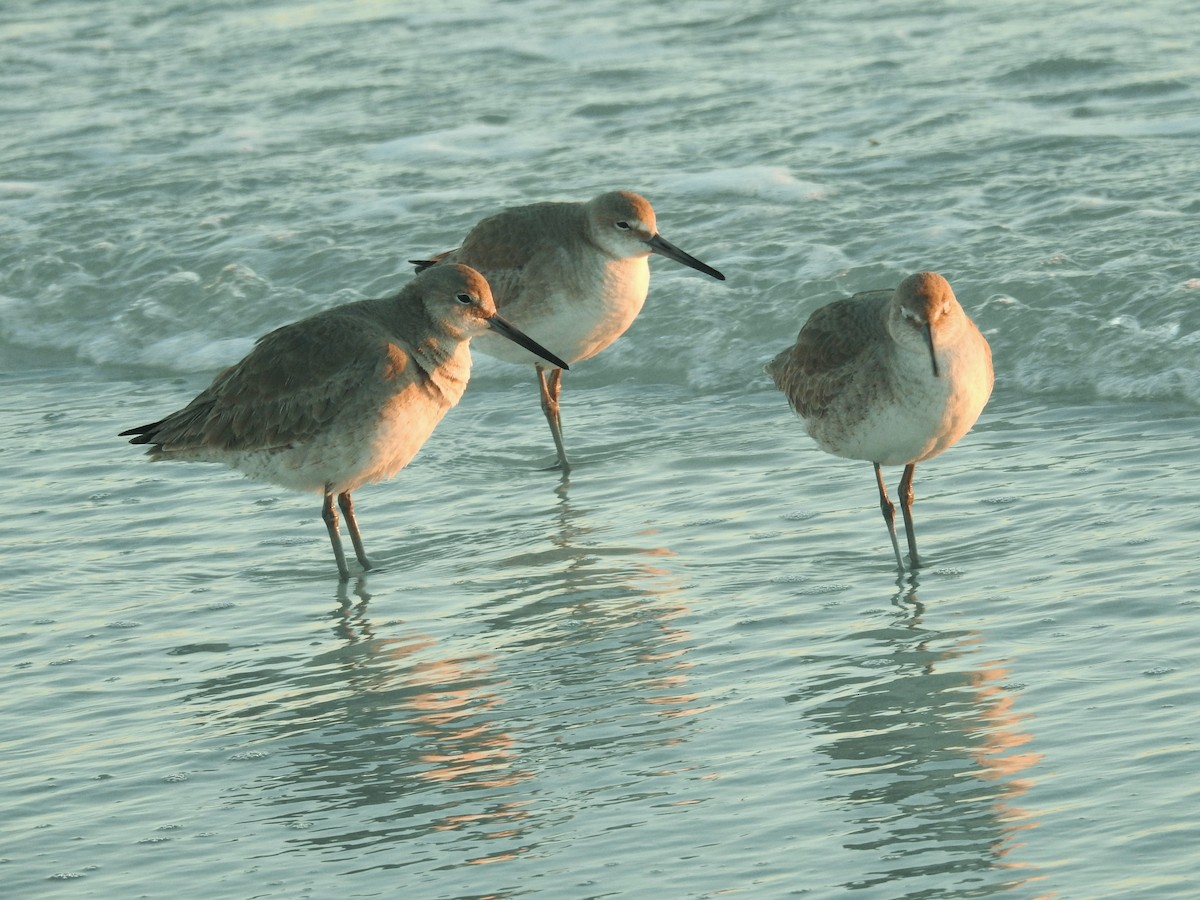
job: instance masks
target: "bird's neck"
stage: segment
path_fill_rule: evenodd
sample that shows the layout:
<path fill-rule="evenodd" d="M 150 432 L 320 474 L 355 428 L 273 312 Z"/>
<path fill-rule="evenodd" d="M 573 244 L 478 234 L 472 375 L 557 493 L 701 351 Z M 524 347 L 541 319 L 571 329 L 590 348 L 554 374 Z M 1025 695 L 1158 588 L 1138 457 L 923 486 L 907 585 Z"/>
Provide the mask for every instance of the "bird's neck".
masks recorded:
<path fill-rule="evenodd" d="M 601 266 L 600 281 L 604 285 L 603 295 L 624 302 L 635 302 L 640 307 L 648 293 L 650 275 L 647 257 L 639 257 L 616 259 L 610 258 Z"/>
<path fill-rule="evenodd" d="M 431 323 L 423 310 L 393 300 L 380 304 L 379 312 L 382 325 L 393 340 L 408 350 L 412 360 L 424 376 L 422 380 L 427 387 L 443 397 L 451 407 L 457 403 L 465 389 L 471 371 L 471 358 L 467 339 L 434 327 L 431 334 Z M 430 336 L 414 344 L 403 335 L 423 333 Z"/>
<path fill-rule="evenodd" d="M 437 337 L 420 342 L 412 347 L 413 359 L 425 375 L 427 385 L 441 395 L 450 406 L 456 405 L 466 388 L 471 372 L 471 357 L 468 341 L 460 339 Z"/>

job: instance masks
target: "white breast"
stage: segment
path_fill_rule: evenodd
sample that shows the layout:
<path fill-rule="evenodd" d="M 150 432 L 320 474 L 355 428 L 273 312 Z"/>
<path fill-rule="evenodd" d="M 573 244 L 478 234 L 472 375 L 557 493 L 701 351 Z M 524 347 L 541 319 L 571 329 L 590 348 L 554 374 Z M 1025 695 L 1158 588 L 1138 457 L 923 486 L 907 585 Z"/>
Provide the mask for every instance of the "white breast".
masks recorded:
<path fill-rule="evenodd" d="M 974 424 L 990 397 L 992 374 L 983 337 L 970 325 L 972 334 L 946 345 L 938 353 L 939 377 L 934 377 L 927 353 L 897 353 L 888 375 L 873 382 L 867 378 L 852 384 L 851 389 L 826 415 L 806 420 L 807 431 L 824 450 L 839 456 L 890 465 L 918 463 L 938 455 L 958 441 Z"/>
<path fill-rule="evenodd" d="M 532 284 L 517 301 L 498 304 L 501 314 L 516 327 L 570 363 L 590 358 L 608 346 L 626 331 L 643 308 L 649 285 L 649 268 L 646 257 L 618 260 L 595 254 L 591 265 L 560 270 L 569 274 L 545 281 L 545 290 L 537 291 Z M 489 334 L 475 340 L 480 351 L 509 362 L 529 364 L 544 362 L 524 349 L 497 335 Z"/>

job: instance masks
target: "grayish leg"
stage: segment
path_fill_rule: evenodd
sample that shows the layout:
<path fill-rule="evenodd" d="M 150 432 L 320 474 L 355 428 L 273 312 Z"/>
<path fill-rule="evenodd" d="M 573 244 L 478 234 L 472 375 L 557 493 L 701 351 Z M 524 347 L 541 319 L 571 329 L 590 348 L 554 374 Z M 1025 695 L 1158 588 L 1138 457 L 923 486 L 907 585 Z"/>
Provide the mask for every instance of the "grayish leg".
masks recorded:
<path fill-rule="evenodd" d="M 910 555 L 910 566 L 914 569 L 921 567 L 916 545 L 914 528 L 912 516 L 912 505 L 914 498 L 912 483 L 915 470 L 915 464 L 910 464 L 906 466 L 899 485 L 900 502 Z"/>
<path fill-rule="evenodd" d="M 558 464 L 564 475 L 571 471 L 565 450 L 562 434 L 559 399 L 561 391 L 562 370 L 557 368 L 551 369 L 548 378 L 544 366 L 536 365 L 538 376 L 542 408 L 552 433 L 557 452 Z"/>
<path fill-rule="evenodd" d="M 346 522 L 347 528 L 358 560 L 365 570 L 369 570 L 371 567 L 366 556 L 361 537 L 360 531 L 354 514 L 353 503 L 349 491 L 339 493 L 337 500 Z"/>
<path fill-rule="evenodd" d="M 905 570 L 894 524 L 895 507 L 888 496 L 880 465 L 878 463 L 873 464 L 879 492 L 881 509 L 887 526 L 895 554 L 899 571 L 902 575 Z"/>
<path fill-rule="evenodd" d="M 326 525 L 337 564 L 340 576 L 344 580 L 350 578 L 339 532 L 339 525 L 338 514 L 334 507 L 334 495 L 327 484 L 323 499 L 322 517 Z"/>

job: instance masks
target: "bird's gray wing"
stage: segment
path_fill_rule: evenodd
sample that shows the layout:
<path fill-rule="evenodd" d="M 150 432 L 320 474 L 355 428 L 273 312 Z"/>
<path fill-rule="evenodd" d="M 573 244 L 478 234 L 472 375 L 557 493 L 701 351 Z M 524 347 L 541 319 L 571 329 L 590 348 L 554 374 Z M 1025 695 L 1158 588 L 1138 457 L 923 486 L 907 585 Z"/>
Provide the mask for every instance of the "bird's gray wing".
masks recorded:
<path fill-rule="evenodd" d="M 577 233 L 581 229 L 579 204 L 548 202 L 509 209 L 482 220 L 468 234 L 461 247 L 433 257 L 433 264 L 461 263 L 479 271 L 488 281 L 497 307 L 507 315 L 518 315 L 523 295 L 543 296 L 553 285 L 541 283 L 559 269 L 555 254 L 561 252 L 561 246 L 546 240 L 545 236 Z"/>
<path fill-rule="evenodd" d="M 816 310 L 803 326 L 794 344 L 780 353 L 767 366 L 768 373 L 798 413 L 805 418 L 822 415 L 844 388 L 848 377 L 870 363 L 869 348 L 878 343 L 872 338 L 885 328 L 883 310 L 895 293 L 890 290 L 857 293 L 849 298 L 833 302 Z"/>
<path fill-rule="evenodd" d="M 366 385 L 377 384 L 388 373 L 410 373 L 414 368 L 408 350 L 377 327 L 339 309 L 267 333 L 246 358 L 220 373 L 212 384 L 183 409 L 141 430 L 138 442 L 155 444 L 157 454 L 210 449 L 230 451 L 286 448 L 324 430 Z"/>

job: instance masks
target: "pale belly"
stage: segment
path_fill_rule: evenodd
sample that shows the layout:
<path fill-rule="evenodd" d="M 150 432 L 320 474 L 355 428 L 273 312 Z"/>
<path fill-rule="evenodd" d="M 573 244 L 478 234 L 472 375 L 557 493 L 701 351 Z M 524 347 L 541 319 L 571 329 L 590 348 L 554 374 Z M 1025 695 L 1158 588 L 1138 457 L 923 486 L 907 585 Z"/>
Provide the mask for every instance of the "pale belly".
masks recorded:
<path fill-rule="evenodd" d="M 626 331 L 643 308 L 649 286 L 649 269 L 644 257 L 610 264 L 585 288 L 570 290 L 558 288 L 538 296 L 529 293 L 516 303 L 497 302 L 501 315 L 513 325 L 569 363 L 573 363 L 590 358 L 606 348 Z M 477 350 L 508 362 L 547 365 L 540 358 L 499 335 L 489 333 L 475 339 L 473 345 Z"/>
<path fill-rule="evenodd" d="M 411 385 L 407 389 L 383 399 L 369 408 L 348 409 L 322 432 L 285 448 L 271 450 L 233 451 L 199 457 L 226 464 L 253 478 L 295 490 L 324 492 L 328 486 L 336 493 L 353 490 L 361 485 L 388 479 L 410 462 L 457 399 Z"/>
<path fill-rule="evenodd" d="M 981 374 L 967 378 L 964 373 L 958 377 L 923 378 L 909 384 L 903 395 L 896 397 L 865 397 L 858 401 L 835 406 L 826 415 L 805 420 L 806 429 L 821 448 L 835 455 L 887 465 L 915 464 L 936 456 L 957 442 L 973 426 L 990 396 L 991 381 Z"/>

